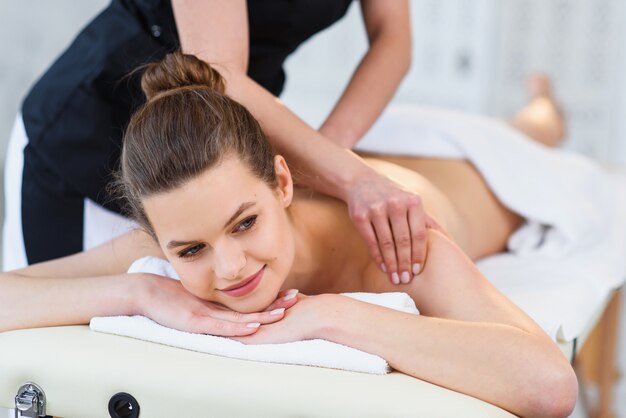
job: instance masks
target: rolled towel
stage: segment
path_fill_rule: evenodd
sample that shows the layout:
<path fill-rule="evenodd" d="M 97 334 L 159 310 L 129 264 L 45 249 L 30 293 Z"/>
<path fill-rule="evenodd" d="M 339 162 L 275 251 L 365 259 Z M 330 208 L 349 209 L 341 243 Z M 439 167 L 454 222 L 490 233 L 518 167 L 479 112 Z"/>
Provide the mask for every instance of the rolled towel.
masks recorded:
<path fill-rule="evenodd" d="M 165 327 L 143 316 L 116 316 L 114 317 L 94 317 L 90 323 L 90 328 L 95 331 L 125 336 L 210 354 L 233 358 L 257 361 L 314 366 L 375 374 L 387 374 L 391 369 L 385 359 L 341 344 L 319 339 L 277 344 L 247 345 L 228 338 L 202 334 L 189 333 Z M 378 294 L 368 293 L 344 293 L 343 295 L 362 301 L 409 313 L 419 314 L 415 304 L 408 294 L 399 292 Z M 128 272 L 145 272 L 178 279 L 176 272 L 167 261 L 154 257 L 145 257 L 134 262 Z"/>

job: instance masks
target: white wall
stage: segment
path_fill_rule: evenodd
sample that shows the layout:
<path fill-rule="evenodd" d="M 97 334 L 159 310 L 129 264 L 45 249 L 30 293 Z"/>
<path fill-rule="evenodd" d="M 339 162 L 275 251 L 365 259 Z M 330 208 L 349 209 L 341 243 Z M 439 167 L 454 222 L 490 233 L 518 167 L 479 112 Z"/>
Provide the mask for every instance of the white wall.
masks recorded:
<path fill-rule="evenodd" d="M 396 101 L 448 106 L 508 118 L 526 102 L 525 80 L 531 72 L 541 71 L 551 76 L 568 119 L 569 133 L 565 146 L 585 153 L 598 159 L 626 164 L 626 101 L 626 48 L 620 40 L 625 38 L 626 3 L 622 0 L 459 0 L 413 0 L 411 4 L 414 37 L 413 66 L 397 94 Z M 354 2 L 346 19 L 303 46 L 288 62 L 288 84 L 282 100 L 315 126 L 320 125 L 367 47 L 358 4 Z"/>
<path fill-rule="evenodd" d="M 88 1 L 66 0 L 41 1 L 37 0 L 1 0 L 0 5 L 0 37 L 2 41 L 0 48 L 0 161 L 4 161 L 4 153 L 12 125 L 24 96 L 30 87 L 52 62 L 68 45 L 81 28 L 99 11 L 109 2 L 105 0 L 92 0 Z"/>

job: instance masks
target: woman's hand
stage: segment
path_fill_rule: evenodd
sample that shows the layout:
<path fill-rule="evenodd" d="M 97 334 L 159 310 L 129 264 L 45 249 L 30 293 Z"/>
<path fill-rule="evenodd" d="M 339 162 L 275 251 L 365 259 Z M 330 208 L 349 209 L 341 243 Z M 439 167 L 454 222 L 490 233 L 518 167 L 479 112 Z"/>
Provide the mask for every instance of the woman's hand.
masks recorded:
<path fill-rule="evenodd" d="M 145 274 L 146 289 L 139 302 L 139 313 L 162 325 L 187 332 L 225 336 L 240 336 L 253 334 L 258 331 L 261 324 L 270 324 L 281 320 L 285 315 L 285 311 L 297 303 L 298 298 L 290 295 L 298 290 L 293 290 L 280 292 L 276 300 L 263 312 L 246 314 L 236 312 L 212 302 L 206 301 L 195 296 L 188 292 L 179 281 L 161 276 L 150 274 Z"/>
<path fill-rule="evenodd" d="M 324 338 L 324 332 L 328 320 L 333 319 L 343 303 L 353 300 L 345 296 L 334 294 L 325 294 L 313 296 L 306 296 L 298 293 L 298 304 L 286 312 L 285 316 L 281 321 L 261 326 L 258 332 L 253 335 L 232 338 L 246 344 L 274 344 L 306 340 L 320 338 Z"/>
<path fill-rule="evenodd" d="M 372 170 L 369 174 L 362 176 L 348 189 L 346 201 L 351 218 L 365 241 L 372 257 L 383 272 L 387 273 L 393 284 L 407 283 L 422 270 L 426 257 L 427 248 L 426 244 L 427 228 L 440 228 L 436 221 L 425 212 L 420 196 L 412 192 L 390 179 Z"/>

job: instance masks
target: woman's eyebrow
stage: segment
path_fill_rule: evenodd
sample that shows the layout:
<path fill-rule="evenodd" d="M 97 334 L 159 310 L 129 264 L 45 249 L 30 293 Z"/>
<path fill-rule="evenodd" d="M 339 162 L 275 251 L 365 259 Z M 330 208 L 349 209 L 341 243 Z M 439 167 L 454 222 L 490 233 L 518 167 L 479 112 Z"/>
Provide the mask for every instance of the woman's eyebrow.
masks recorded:
<path fill-rule="evenodd" d="M 237 210 L 231 217 L 224 225 L 224 229 L 225 228 L 230 224 L 247 209 L 255 204 L 255 202 L 245 202 L 241 204 Z"/>
<path fill-rule="evenodd" d="M 177 247 L 184 246 L 191 244 L 197 243 L 197 241 L 184 241 L 170 240 L 166 246 L 167 249 L 172 249 Z"/>
<path fill-rule="evenodd" d="M 235 212 L 224 225 L 224 229 L 230 224 L 247 209 L 255 204 L 255 202 L 243 202 Z M 189 241 L 184 241 L 170 240 L 166 246 L 166 248 L 171 249 L 178 247 L 196 243 L 198 242 L 197 240 Z"/>

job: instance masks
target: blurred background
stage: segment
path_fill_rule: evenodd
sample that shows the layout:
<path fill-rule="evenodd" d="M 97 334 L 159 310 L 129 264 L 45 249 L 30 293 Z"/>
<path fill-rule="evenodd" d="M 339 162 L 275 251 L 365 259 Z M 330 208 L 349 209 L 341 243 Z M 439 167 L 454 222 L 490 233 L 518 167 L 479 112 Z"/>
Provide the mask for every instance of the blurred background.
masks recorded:
<path fill-rule="evenodd" d="M 563 147 L 581 152 L 605 163 L 626 166 L 626 47 L 623 43 L 626 33 L 626 2 L 621 0 L 411 0 L 413 34 L 413 67 L 400 88 L 395 101 L 444 106 L 506 118 L 511 116 L 527 101 L 526 78 L 533 72 L 544 72 L 552 78 L 556 95 L 560 101 L 568 121 L 568 136 Z M 0 5 L 0 38 L 2 42 L 0 64 L 0 161 L 4 162 L 6 145 L 23 97 L 34 82 L 67 46 L 82 27 L 109 2 L 104 0 L 81 1 L 77 0 L 1 0 Z M 300 48 L 287 62 L 287 84 L 281 99 L 293 110 L 314 126 L 321 124 L 345 86 L 356 64 L 367 48 L 358 2 L 353 3 L 347 17 Z M 615 403 L 618 416 L 626 417 L 626 383 L 616 385 Z M 623 309 L 619 346 L 621 370 L 626 370 L 626 313 Z M 584 417 L 580 407 L 572 417 Z"/>

